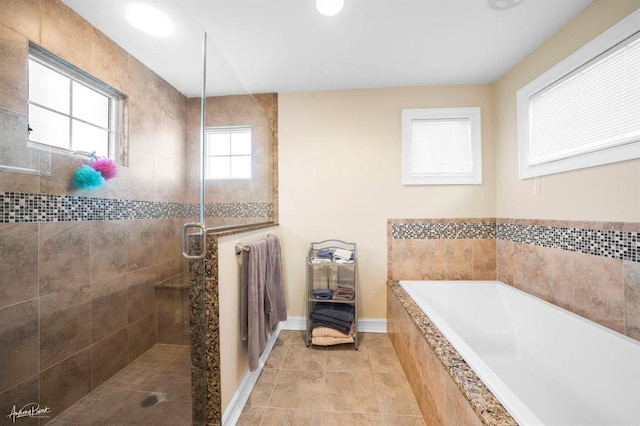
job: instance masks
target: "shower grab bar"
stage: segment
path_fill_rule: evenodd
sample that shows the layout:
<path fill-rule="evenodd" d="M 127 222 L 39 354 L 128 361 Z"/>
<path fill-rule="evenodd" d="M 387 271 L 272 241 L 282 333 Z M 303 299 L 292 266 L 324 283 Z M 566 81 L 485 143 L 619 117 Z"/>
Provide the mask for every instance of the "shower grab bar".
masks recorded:
<path fill-rule="evenodd" d="M 185 223 L 183 226 L 182 239 L 181 244 L 182 256 L 186 259 L 191 260 L 195 260 L 204 259 L 206 254 L 205 238 L 206 232 L 206 228 L 204 224 L 200 223 Z M 200 242 L 201 251 L 199 254 L 191 255 L 188 252 L 188 243 L 189 237 L 194 235 L 198 235 Z M 187 232 L 191 228 L 198 228 L 201 232 L 195 234 L 191 234 Z"/>

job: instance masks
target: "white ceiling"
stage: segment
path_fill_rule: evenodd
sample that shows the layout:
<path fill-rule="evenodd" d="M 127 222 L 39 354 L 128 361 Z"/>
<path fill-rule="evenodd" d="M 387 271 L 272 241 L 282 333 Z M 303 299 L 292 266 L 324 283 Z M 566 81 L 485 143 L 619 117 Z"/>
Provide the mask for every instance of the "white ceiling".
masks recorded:
<path fill-rule="evenodd" d="M 589 4 L 593 0 L 525 0 L 513 9 L 501 10 L 492 9 L 486 0 L 346 0 L 343 12 L 335 17 L 321 16 L 315 8 L 315 0 L 62 0 L 70 7 L 187 96 L 199 96 L 202 92 L 202 30 L 208 33 L 207 94 L 219 94 L 316 91 L 323 90 L 494 82 Z M 161 38 L 147 35 L 129 26 L 124 17 L 127 5 L 133 2 L 146 3 L 165 11 L 174 21 L 176 30 L 172 36 Z"/>

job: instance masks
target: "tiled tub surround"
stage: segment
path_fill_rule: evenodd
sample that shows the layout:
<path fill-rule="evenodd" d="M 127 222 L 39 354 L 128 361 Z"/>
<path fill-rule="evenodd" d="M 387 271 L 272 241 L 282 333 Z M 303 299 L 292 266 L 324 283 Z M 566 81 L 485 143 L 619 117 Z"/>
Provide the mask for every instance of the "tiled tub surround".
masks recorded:
<path fill-rule="evenodd" d="M 397 281 L 389 281 L 387 288 L 387 315 L 388 333 L 406 375 L 426 424 L 459 425 L 517 425 L 514 420 L 447 340 L 402 288 Z"/>
<path fill-rule="evenodd" d="M 640 223 L 591 222 L 488 218 L 484 219 L 389 219 L 388 224 L 388 278 L 392 280 L 443 280 L 470 279 L 474 280 L 497 279 L 640 341 Z"/>
<path fill-rule="evenodd" d="M 497 219 L 497 279 L 635 339 L 640 341 L 640 223 L 578 222 L 538 220 L 519 220 Z"/>
<path fill-rule="evenodd" d="M 634 340 L 553 305 L 499 281 L 400 281 L 400 285 L 462 357 L 515 419 L 521 424 L 577 425 L 636 424 L 640 418 L 640 408 L 637 403 L 637 394 L 640 389 L 640 342 Z"/>
<path fill-rule="evenodd" d="M 458 279 L 491 280 L 496 278 L 496 246 L 495 235 L 496 225 L 495 218 L 481 218 L 477 219 L 388 219 L 388 279 L 394 280 L 405 279 L 428 280 Z"/>

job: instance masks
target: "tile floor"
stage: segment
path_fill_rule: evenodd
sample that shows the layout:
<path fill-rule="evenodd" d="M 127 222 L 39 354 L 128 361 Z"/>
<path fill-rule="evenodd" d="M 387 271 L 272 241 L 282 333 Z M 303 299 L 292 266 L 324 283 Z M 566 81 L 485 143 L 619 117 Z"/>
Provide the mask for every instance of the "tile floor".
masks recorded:
<path fill-rule="evenodd" d="M 190 350 L 189 346 L 178 346 L 157 344 L 126 367 L 51 421 L 47 425 L 186 425 L 190 425 L 192 416 L 190 375 L 191 371 Z"/>
<path fill-rule="evenodd" d="M 360 349 L 356 352 L 351 344 L 331 347 L 305 347 L 303 331 L 282 331 L 261 375 L 237 424 L 243 426 L 291 425 L 296 426 L 362 425 L 399 426 L 425 425 L 387 334 L 361 333 Z M 188 347 L 158 344 L 81 400 L 51 421 L 50 425 L 190 425 L 191 420 L 190 360 Z"/>
<path fill-rule="evenodd" d="M 282 331 L 261 375 L 237 424 L 243 426 L 292 425 L 296 426 L 319 425 L 376 425 L 403 426 L 424 425 L 419 409 L 387 334 L 361 333 L 360 345 L 358 351 L 353 350 L 353 345 L 341 345 L 333 347 L 305 347 L 303 331 Z"/>

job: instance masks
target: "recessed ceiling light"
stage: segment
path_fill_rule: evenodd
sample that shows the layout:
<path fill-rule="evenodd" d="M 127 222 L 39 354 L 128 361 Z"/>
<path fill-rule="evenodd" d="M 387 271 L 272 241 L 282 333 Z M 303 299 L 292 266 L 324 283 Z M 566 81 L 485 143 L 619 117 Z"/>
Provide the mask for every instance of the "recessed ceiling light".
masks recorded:
<path fill-rule="evenodd" d="M 319 12 L 323 15 L 328 16 L 332 16 L 336 15 L 341 12 L 344 6 L 344 0 L 316 0 L 316 7 Z"/>
<path fill-rule="evenodd" d="M 509 9 L 518 5 L 524 1 L 525 0 L 488 0 L 489 5 L 494 9 L 499 10 L 504 10 Z"/>
<path fill-rule="evenodd" d="M 133 27 L 139 30 L 152 35 L 162 37 L 170 35 L 173 31 L 174 27 L 169 17 L 159 10 L 146 4 L 140 3 L 134 3 L 129 6 L 125 18 Z"/>

